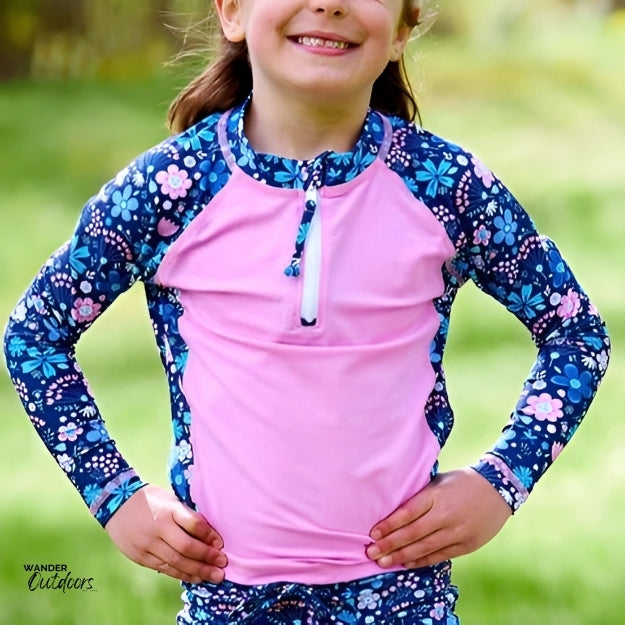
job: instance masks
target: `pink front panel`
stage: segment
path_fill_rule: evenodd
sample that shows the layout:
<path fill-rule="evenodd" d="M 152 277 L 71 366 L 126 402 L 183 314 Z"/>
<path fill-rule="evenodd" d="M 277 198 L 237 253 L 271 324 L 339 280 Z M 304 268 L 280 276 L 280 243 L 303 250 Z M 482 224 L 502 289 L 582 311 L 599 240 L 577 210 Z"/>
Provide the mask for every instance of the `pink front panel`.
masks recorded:
<path fill-rule="evenodd" d="M 304 201 L 301 192 L 266 187 L 238 173 L 172 247 L 156 278 L 164 285 L 179 289 L 184 312 L 179 328 L 190 349 L 182 389 L 191 407 L 194 463 L 191 479 L 192 495 L 199 509 L 223 536 L 229 560 L 226 577 L 239 583 L 258 584 L 281 580 L 326 584 L 380 573 L 380 569 L 364 555 L 371 527 L 426 484 L 440 448 L 424 417 L 424 405 L 435 383 L 428 350 L 440 322 L 431 300 L 443 294 L 441 267 L 453 254 L 453 247 L 429 210 L 415 201 L 400 180 L 379 162 L 349 184 L 322 189 L 321 210 L 323 257 L 318 325 L 312 328 L 299 325 L 302 277 L 290 279 L 282 273 L 291 255 Z"/>

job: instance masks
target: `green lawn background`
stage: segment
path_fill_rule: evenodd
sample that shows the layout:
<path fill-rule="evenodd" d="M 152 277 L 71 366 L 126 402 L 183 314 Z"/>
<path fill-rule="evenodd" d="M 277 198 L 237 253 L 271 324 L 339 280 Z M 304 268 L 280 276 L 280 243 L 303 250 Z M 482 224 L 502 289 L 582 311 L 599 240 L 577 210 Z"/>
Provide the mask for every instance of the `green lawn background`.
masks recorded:
<path fill-rule="evenodd" d="M 502 178 L 531 213 L 541 231 L 555 239 L 607 321 L 614 340 L 614 354 L 608 376 L 582 428 L 521 511 L 486 549 L 457 561 L 454 580 L 461 588 L 459 611 L 464 625 L 502 624 L 511 625 L 622 625 L 625 606 L 622 584 L 625 580 L 625 470 L 622 404 L 625 363 L 619 348 L 624 335 L 625 133 L 625 28 L 620 16 L 607 23 L 586 16 L 554 19 L 538 16 L 495 38 L 482 34 L 452 40 L 431 35 L 415 44 L 412 68 L 426 127 L 471 148 Z M 18 296 L 48 255 L 68 236 L 84 201 L 137 154 L 166 136 L 163 120 L 167 104 L 185 78 L 172 69 L 164 77 L 124 83 L 20 83 L 0 85 L 0 234 L 0 317 L 5 320 Z M 179 604 L 177 583 L 129 563 L 117 553 L 32 431 L 5 374 L 0 374 L 0 468 L 4 480 L 0 503 L 0 621 L 1 625 L 171 624 Z M 145 478 L 166 485 L 165 461 L 169 446 L 168 399 L 139 286 L 123 296 L 83 339 L 78 352 L 111 430 L 126 455 Z M 511 316 L 469 284 L 460 296 L 453 317 L 446 366 L 457 425 L 442 458 L 442 470 L 471 462 L 491 444 L 513 406 L 534 354 L 528 335 Z M 23 563 L 64 562 L 77 577 L 94 577 L 95 592 L 28 591 Z"/>

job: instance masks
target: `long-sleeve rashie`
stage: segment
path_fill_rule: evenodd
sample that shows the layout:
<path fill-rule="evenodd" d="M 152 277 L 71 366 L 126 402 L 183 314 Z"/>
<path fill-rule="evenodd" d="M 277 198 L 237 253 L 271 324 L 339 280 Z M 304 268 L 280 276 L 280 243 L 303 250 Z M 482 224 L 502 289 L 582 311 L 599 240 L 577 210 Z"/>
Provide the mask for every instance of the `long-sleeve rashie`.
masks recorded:
<path fill-rule="evenodd" d="M 601 320 L 552 241 L 540 235 L 512 195 L 474 155 L 410 123 L 369 111 L 356 147 L 349 153 L 326 152 L 307 162 L 254 153 L 243 134 L 244 105 L 224 114 L 212 116 L 141 155 L 87 203 L 72 238 L 50 258 L 12 313 L 5 339 L 6 357 L 13 381 L 36 430 L 102 525 L 144 484 L 111 439 L 73 353 L 79 337 L 119 294 L 141 279 L 171 394 L 173 445 L 170 464 L 171 483 L 179 498 L 202 513 L 224 538 L 229 580 L 252 585 L 280 580 L 309 583 L 330 583 L 378 574 L 379 568 L 364 555 L 370 528 L 429 482 L 453 424 L 442 364 L 452 303 L 460 286 L 469 278 L 513 313 L 528 329 L 538 349 L 537 359 L 501 436 L 475 466 L 515 511 L 579 426 L 608 364 L 609 343 Z"/>

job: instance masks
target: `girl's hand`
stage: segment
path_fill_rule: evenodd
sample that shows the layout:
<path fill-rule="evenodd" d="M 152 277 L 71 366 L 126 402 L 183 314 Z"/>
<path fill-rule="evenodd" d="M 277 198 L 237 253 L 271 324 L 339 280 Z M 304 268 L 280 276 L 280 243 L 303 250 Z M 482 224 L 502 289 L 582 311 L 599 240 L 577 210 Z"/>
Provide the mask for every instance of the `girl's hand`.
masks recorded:
<path fill-rule="evenodd" d="M 511 509 L 488 481 L 473 469 L 467 468 L 438 475 L 423 490 L 403 504 L 384 520 L 374 526 L 370 534 L 375 543 L 367 548 L 367 556 L 384 568 L 402 565 L 408 568 L 417 568 L 431 565 L 472 552 L 483 546 L 497 534 L 511 515 Z"/>
<path fill-rule="evenodd" d="M 181 503 L 173 493 L 153 485 L 147 485 L 135 493 L 125 502 L 107 523 L 105 529 L 120 551 L 135 562 L 186 582 L 199 583 L 206 581 L 219 584 L 224 578 L 224 569 L 227 564 L 227 558 L 222 552 L 223 540 L 202 516 Z"/>

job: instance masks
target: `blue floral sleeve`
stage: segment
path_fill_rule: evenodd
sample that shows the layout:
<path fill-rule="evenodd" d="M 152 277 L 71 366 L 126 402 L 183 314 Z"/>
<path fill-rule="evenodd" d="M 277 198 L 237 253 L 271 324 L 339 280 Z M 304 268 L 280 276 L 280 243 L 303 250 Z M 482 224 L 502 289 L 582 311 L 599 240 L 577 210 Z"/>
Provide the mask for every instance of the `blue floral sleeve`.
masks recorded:
<path fill-rule="evenodd" d="M 85 378 L 75 358 L 75 345 L 79 338 L 116 298 L 147 271 L 144 256 L 147 250 L 153 256 L 152 239 L 155 228 L 155 208 L 159 203 L 159 185 L 154 178 L 168 174 L 151 165 L 147 152 L 122 172 L 86 204 L 72 238 L 52 255 L 18 303 L 9 320 L 5 336 L 5 352 L 9 371 L 29 417 L 45 445 L 76 487 L 98 521 L 104 525 L 124 501 L 145 484 L 125 461 L 108 433 Z M 188 183 L 177 176 L 176 183 Z"/>
<path fill-rule="evenodd" d="M 454 157 L 458 164 L 454 195 L 455 209 L 461 225 L 455 269 L 461 274 L 472 278 L 479 287 L 500 302 L 528 328 L 538 349 L 538 354 L 509 422 L 495 446 L 473 467 L 490 481 L 514 511 L 523 503 L 537 481 L 557 457 L 579 426 L 593 398 L 606 369 L 609 356 L 609 340 L 603 322 L 553 242 L 538 234 L 531 219 L 511 194 L 476 157 L 462 153 Z"/>

